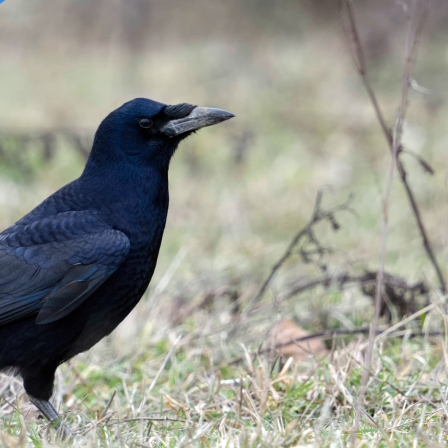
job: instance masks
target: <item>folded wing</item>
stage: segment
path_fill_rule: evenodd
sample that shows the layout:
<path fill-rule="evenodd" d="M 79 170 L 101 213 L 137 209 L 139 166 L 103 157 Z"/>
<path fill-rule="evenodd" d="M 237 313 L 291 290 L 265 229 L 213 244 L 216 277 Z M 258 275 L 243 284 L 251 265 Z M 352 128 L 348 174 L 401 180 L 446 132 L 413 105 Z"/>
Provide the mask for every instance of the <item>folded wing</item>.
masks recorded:
<path fill-rule="evenodd" d="M 66 316 L 80 305 L 100 286 L 111 276 L 127 257 L 130 246 L 128 238 L 121 232 L 112 228 L 98 212 L 87 211 L 61 213 L 30 223 L 18 223 L 0 234 L 0 325 L 37 313 L 36 324 L 45 324 L 58 320 Z"/>

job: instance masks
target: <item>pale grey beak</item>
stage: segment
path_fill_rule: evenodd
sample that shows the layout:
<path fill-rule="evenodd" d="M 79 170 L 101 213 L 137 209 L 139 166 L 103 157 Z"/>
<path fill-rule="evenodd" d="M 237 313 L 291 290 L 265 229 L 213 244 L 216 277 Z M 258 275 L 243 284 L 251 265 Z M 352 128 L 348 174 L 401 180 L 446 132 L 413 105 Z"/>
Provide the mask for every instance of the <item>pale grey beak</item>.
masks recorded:
<path fill-rule="evenodd" d="M 196 107 L 189 115 L 183 118 L 169 121 L 160 131 L 170 138 L 186 132 L 196 130 L 208 126 L 214 125 L 234 117 L 234 114 L 221 109 L 201 107 Z"/>

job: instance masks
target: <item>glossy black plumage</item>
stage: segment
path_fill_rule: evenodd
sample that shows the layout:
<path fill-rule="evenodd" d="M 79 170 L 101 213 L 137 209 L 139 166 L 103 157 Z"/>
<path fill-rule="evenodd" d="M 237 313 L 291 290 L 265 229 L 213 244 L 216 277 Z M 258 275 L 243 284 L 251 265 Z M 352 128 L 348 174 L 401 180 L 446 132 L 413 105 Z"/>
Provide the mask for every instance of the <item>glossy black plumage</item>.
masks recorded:
<path fill-rule="evenodd" d="M 13 369 L 22 375 L 26 392 L 38 402 L 49 400 L 52 392 L 55 369 L 59 364 L 88 349 L 114 329 L 134 307 L 148 286 L 155 268 L 168 211 L 168 169 L 170 160 L 180 140 L 198 128 L 223 121 L 234 116 L 224 111 L 201 108 L 186 104 L 170 106 L 144 99 L 136 99 L 115 110 L 102 122 L 95 136 L 92 152 L 80 178 L 60 189 L 18 222 L 0 234 L 0 369 Z"/>
<path fill-rule="evenodd" d="M 128 255 L 130 243 L 125 234 L 113 228 L 97 211 L 73 211 L 56 214 L 26 225 L 26 218 L 0 234 L 0 325 L 22 318 L 39 311 L 36 323 L 43 324 L 57 320 L 67 315 L 78 306 L 115 271 Z"/>

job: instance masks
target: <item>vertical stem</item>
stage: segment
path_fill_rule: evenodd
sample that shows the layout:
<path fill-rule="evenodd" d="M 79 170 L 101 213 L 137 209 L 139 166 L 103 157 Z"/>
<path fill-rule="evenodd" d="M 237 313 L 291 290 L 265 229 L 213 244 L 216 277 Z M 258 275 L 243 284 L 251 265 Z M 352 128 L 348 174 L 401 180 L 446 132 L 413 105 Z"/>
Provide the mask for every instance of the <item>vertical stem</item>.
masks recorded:
<path fill-rule="evenodd" d="M 393 136 L 388 128 L 376 97 L 368 79 L 364 55 L 357 28 L 351 0 L 342 0 L 342 6 L 346 11 L 348 19 L 348 27 L 345 31 L 351 41 L 352 55 L 361 78 L 369 96 L 391 152 L 391 160 L 385 195 L 383 202 L 380 256 L 376 290 L 374 315 L 370 331 L 370 336 L 366 359 L 366 366 L 363 372 L 361 387 L 355 408 L 355 419 L 350 441 L 353 448 L 355 445 L 360 417 L 360 411 L 366 390 L 373 351 L 374 343 L 381 305 L 381 297 L 384 274 L 390 201 L 390 197 L 395 169 L 397 169 L 406 192 L 423 241 L 423 245 L 434 268 L 439 281 L 442 293 L 446 294 L 446 287 L 444 278 L 429 241 L 416 200 L 407 180 L 407 174 L 399 158 L 404 119 L 408 103 L 410 73 L 414 64 L 420 35 L 427 16 L 428 6 L 428 0 L 413 0 L 413 7 L 408 19 L 408 26 L 406 38 L 405 59 L 402 81 L 401 101 L 399 106 Z"/>

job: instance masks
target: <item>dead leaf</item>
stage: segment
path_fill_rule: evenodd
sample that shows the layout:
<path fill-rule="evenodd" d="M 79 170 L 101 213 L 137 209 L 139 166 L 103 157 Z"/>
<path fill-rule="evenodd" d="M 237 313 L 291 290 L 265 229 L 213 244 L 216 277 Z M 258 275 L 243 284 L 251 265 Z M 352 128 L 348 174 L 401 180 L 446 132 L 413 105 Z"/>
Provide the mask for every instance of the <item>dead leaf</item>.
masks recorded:
<path fill-rule="evenodd" d="M 292 321 L 281 321 L 278 325 L 274 325 L 268 341 L 268 347 L 283 345 L 275 350 L 277 354 L 287 358 L 291 357 L 297 362 L 302 362 L 310 356 L 317 355 L 323 355 L 327 351 L 322 339 L 321 337 L 299 342 L 294 342 L 295 339 L 304 337 L 310 334 Z M 287 343 L 291 341 L 288 345 Z"/>

